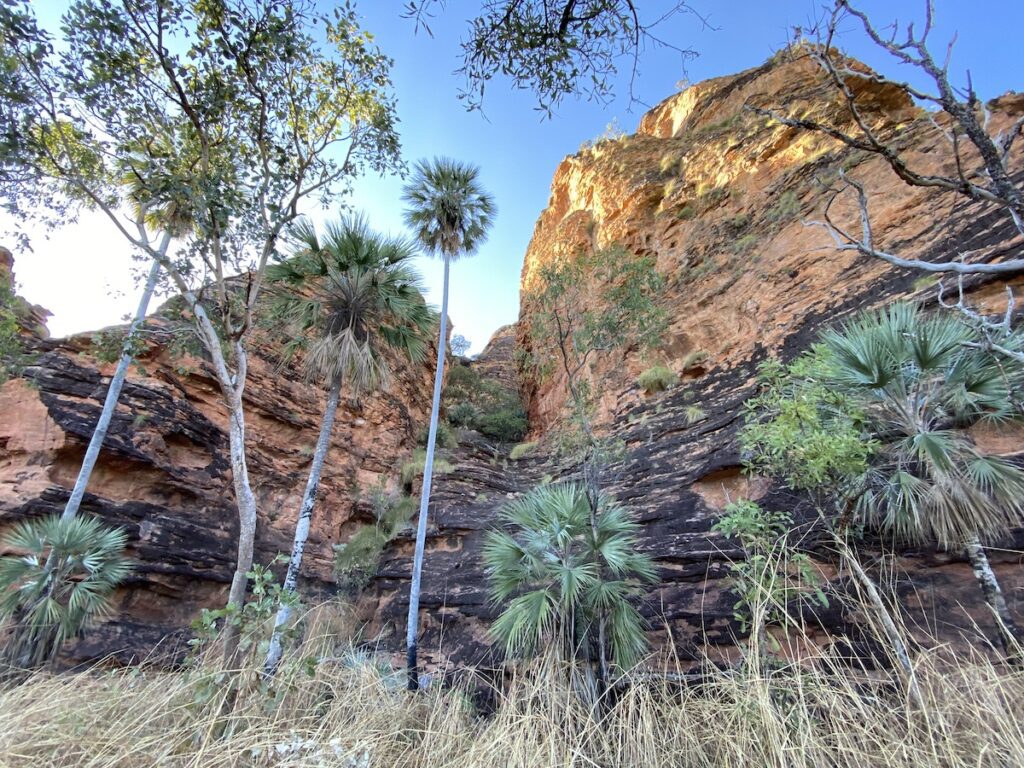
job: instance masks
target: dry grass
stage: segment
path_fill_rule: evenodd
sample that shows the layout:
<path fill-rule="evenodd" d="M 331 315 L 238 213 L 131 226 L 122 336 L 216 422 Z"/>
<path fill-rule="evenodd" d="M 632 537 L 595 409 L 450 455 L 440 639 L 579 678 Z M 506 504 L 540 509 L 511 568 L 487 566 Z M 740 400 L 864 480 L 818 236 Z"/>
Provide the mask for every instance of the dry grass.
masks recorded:
<path fill-rule="evenodd" d="M 306 671 L 299 662 L 285 669 L 270 694 L 253 683 L 240 699 L 222 739 L 211 738 L 217 724 L 218 697 L 201 703 L 217 679 L 215 671 L 189 674 L 133 669 L 37 677 L 0 693 L 0 766 L 119 766 L 397 766 L 439 767 L 633 766 L 772 766 L 797 768 L 827 766 L 1007 766 L 1024 764 L 1024 677 L 981 658 L 952 662 L 935 652 L 918 658 L 918 674 L 926 704 L 924 711 L 909 710 L 897 690 L 882 682 L 854 678 L 847 669 L 820 657 L 799 667 L 760 673 L 756 664 L 737 672 L 710 671 L 700 684 L 681 685 L 665 679 L 624 687 L 600 718 L 559 674 L 521 675 L 506 684 L 493 713 L 477 713 L 464 689 L 430 690 L 413 696 L 401 689 L 402 675 L 391 675 L 371 658 L 349 654 Z"/>

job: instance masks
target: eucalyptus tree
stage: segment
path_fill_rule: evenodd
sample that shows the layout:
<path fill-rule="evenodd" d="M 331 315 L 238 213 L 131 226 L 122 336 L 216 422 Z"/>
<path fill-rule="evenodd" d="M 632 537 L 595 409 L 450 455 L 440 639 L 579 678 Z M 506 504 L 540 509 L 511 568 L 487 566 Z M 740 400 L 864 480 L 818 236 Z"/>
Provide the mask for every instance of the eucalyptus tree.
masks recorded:
<path fill-rule="evenodd" d="M 44 32 L 27 42 L 14 23 L 0 31 L 5 43 L 5 60 L 22 84 L 14 122 L 20 166 L 30 168 L 21 185 L 7 185 L 3 194 L 50 207 L 58 219 L 83 206 L 99 211 L 142 257 L 156 261 L 184 300 L 185 314 L 209 356 L 208 364 L 226 405 L 234 492 L 239 518 L 238 554 L 227 605 L 236 610 L 243 604 L 256 527 L 257 503 L 247 466 L 244 396 L 248 367 L 248 346 L 268 263 L 278 251 L 283 230 L 298 216 L 301 204 L 348 189 L 352 177 L 368 167 L 381 172 L 399 164 L 389 61 L 360 29 L 354 9 L 346 5 L 323 17 L 312 0 L 160 0 L 75 0 L 63 17 L 61 54 L 56 56 L 52 36 Z M 170 206 L 189 213 L 193 226 L 187 238 L 172 252 L 168 233 L 149 213 Z M 225 659 L 235 661 L 238 627 L 229 621 L 225 639 Z"/>
<path fill-rule="evenodd" d="M 293 341 L 285 349 L 292 354 L 303 348 L 303 366 L 307 379 L 328 381 L 328 396 L 295 529 L 294 542 L 283 586 L 286 596 L 295 593 L 319 486 L 343 385 L 352 396 L 389 385 L 392 373 L 389 358 L 396 354 L 414 364 L 423 361 L 427 338 L 436 320 L 423 298 L 419 278 L 408 262 L 418 252 L 413 244 L 403 239 L 384 237 L 370 230 L 364 218 L 354 215 L 329 228 L 322 243 L 313 227 L 305 222 L 297 232 L 300 249 L 292 258 L 267 270 L 275 306 L 271 316 L 282 324 Z M 291 603 L 283 602 L 277 612 L 273 634 L 264 665 L 264 676 L 275 674 L 283 654 L 283 629 L 292 615 Z"/>
<path fill-rule="evenodd" d="M 455 259 L 473 254 L 485 240 L 496 211 L 494 200 L 483 188 L 479 181 L 479 169 L 475 166 L 445 158 L 437 158 L 430 161 L 420 161 L 415 166 L 413 178 L 403 189 L 403 199 L 406 204 L 405 220 L 419 242 L 429 253 L 442 256 L 444 264 L 443 290 L 434 386 L 411 580 L 407 633 L 408 686 L 411 691 L 418 689 L 417 646 L 420 588 L 429 506 L 447 337 L 447 317 L 450 263 Z"/>

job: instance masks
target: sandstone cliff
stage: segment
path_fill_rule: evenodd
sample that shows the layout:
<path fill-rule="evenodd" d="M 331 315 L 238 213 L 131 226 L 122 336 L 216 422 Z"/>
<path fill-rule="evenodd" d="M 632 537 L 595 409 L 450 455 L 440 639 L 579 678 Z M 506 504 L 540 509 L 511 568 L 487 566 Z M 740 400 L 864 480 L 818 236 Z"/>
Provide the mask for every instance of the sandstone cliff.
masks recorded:
<path fill-rule="evenodd" d="M 711 530 L 729 500 L 744 496 L 803 515 L 809 511 L 806 502 L 769 484 L 742 476 L 736 439 L 744 402 L 753 392 L 756 365 L 770 355 L 789 357 L 806 347 L 820 328 L 854 311 L 908 295 L 934 301 L 935 282 L 855 254 L 835 252 L 827 232 L 808 223 L 820 217 L 827 188 L 843 170 L 866 185 L 880 245 L 911 259 L 946 260 L 967 249 L 984 259 L 998 259 L 1021 245 L 1011 223 L 959 198 L 907 187 L 878 159 L 841 147 L 833 140 L 784 127 L 744 109 L 746 103 L 847 126 L 847 113 L 813 64 L 797 52 L 740 74 L 707 81 L 667 99 L 643 117 L 637 134 L 603 141 L 566 158 L 555 172 L 549 205 L 539 218 L 523 264 L 518 345 L 530 350 L 531 296 L 540 265 L 618 242 L 630 253 L 653 255 L 668 284 L 671 327 L 659 352 L 645 357 L 636 349 L 597 359 L 592 372 L 603 427 L 626 442 L 627 456 L 608 473 L 616 497 L 637 511 L 644 525 L 644 548 L 657 559 L 662 577 L 643 605 L 657 646 L 671 635 L 679 659 L 698 659 L 709 645 L 725 658 L 734 654 L 739 628 L 734 620 L 728 561 L 743 554 Z M 520 489 L 571 474 L 572 470 L 540 455 L 515 464 L 464 445 L 456 453 L 456 472 L 440 479 L 424 574 L 424 636 L 419 647 L 438 663 L 489 662 L 501 655 L 487 641 L 486 628 L 494 616 L 480 562 L 481 541 L 498 504 Z M 888 564 L 908 620 L 956 643 L 975 623 L 991 634 L 993 628 L 968 564 L 955 554 L 903 549 Z M 899 142 L 924 172 L 949 168 L 949 150 L 926 116 L 897 91 L 854 79 L 868 119 Z M 400 538 L 378 577 L 378 624 L 387 645 L 400 646 L 410 543 Z M 870 656 L 871 642 L 862 632 L 863 618 L 833 598 L 830 608 L 807 617 L 809 643 L 838 642 L 860 657 Z M 564 418 L 565 382 L 557 374 L 544 381 L 523 380 L 534 435 L 542 440 Z M 1024 575 L 1020 554 L 1024 531 L 991 555 L 1014 612 L 1024 614 Z M 649 397 L 635 384 L 638 373 L 656 362 L 673 368 L 681 385 Z M 991 103 L 993 126 L 1009 125 L 1024 112 L 1024 98 L 1014 94 Z M 1024 437 L 1012 431 L 982 436 L 991 449 L 1014 455 L 1024 451 Z M 996 310 L 1005 308 L 1002 284 L 975 281 L 973 299 Z M 818 566 L 836 594 L 848 588 L 825 550 L 818 550 Z M 853 206 L 837 206 L 843 223 L 856 222 Z M 1013 167 L 1024 167 L 1018 145 Z M 864 556 L 877 565 L 869 541 Z"/>
<path fill-rule="evenodd" d="M 729 499 L 744 495 L 802 514 L 807 504 L 764 481 L 743 477 L 735 437 L 758 363 L 771 354 L 790 356 L 807 346 L 818 329 L 853 311 L 906 295 L 934 298 L 934 285 L 878 262 L 832 250 L 827 234 L 808 223 L 820 216 L 825 187 L 843 170 L 868 185 L 879 242 L 909 257 L 946 259 L 963 249 L 992 260 L 1019 246 L 1006 222 L 958 199 L 906 187 L 878 160 L 758 117 L 742 107 L 749 103 L 844 124 L 844 110 L 808 60 L 781 56 L 753 70 L 695 85 L 647 113 L 635 135 L 597 143 L 566 159 L 555 173 L 549 205 L 539 219 L 523 265 L 521 320 L 501 331 L 473 366 L 504 387 L 524 391 L 541 450 L 515 463 L 507 449 L 469 432 L 448 457 L 454 471 L 437 479 L 423 580 L 421 654 L 435 666 L 498 660 L 485 630 L 497 612 L 487 599 L 479 547 L 500 503 L 532 485 L 571 476 L 575 467 L 560 464 L 544 447 L 563 415 L 564 380 L 519 380 L 513 346 L 530 347 L 531 294 L 540 264 L 619 242 L 630 254 L 652 254 L 669 285 L 671 328 L 658 352 L 645 357 L 636 349 L 598 360 L 593 371 L 603 427 L 626 442 L 627 454 L 609 473 L 610 488 L 643 520 L 644 546 L 658 561 L 661 578 L 642 606 L 657 644 L 672 636 L 679 659 L 698 659 L 708 644 L 726 658 L 734 654 L 737 635 L 728 565 L 740 552 L 710 530 Z M 160 343 L 153 343 L 142 361 L 147 373 L 132 377 L 85 509 L 128 527 L 140 569 L 120 596 L 117 619 L 87 636 L 76 651 L 80 659 L 123 648 L 139 652 L 223 598 L 232 563 L 234 527 L 222 410 L 201 361 L 183 376 Z M 98 409 L 107 370 L 90 357 L 81 339 L 39 343 L 39 358 L 23 380 L 8 383 L 0 393 L 0 522 L 61 508 Z M 336 429 L 308 564 L 311 586 L 330 591 L 330 544 L 345 540 L 355 517 L 350 490 L 392 473 L 424 417 L 430 383 L 427 371 L 404 373 L 391 395 L 348 406 Z M 258 349 L 247 391 L 255 484 L 260 495 L 259 560 L 286 548 L 324 394 L 273 368 L 272 349 Z M 956 554 L 903 549 L 887 564 L 908 617 L 953 642 L 974 624 L 992 631 L 968 565 Z M 410 527 L 390 544 L 360 605 L 369 638 L 397 654 L 403 645 L 413 535 Z M 870 119 L 897 139 L 924 169 L 939 167 L 949 154 L 924 114 L 894 91 L 856 79 Z M 836 601 L 807 618 L 809 643 L 841 642 L 859 656 L 871 656 L 860 615 Z M 1024 612 L 1023 531 L 991 556 L 1013 611 Z M 647 397 L 634 382 L 641 369 L 662 362 L 681 375 L 679 387 Z M 1006 96 L 990 106 L 997 127 L 1024 113 L 1024 96 Z M 1016 455 L 1024 446 L 1019 433 L 983 435 L 994 449 Z M 840 593 L 847 581 L 811 542 L 823 574 Z M 971 287 L 981 302 L 1003 300 L 1001 284 L 978 282 Z M 836 209 L 845 218 L 857 213 L 848 205 Z M 1019 145 L 1013 167 L 1024 168 Z"/>
<path fill-rule="evenodd" d="M 70 659 L 98 659 L 113 653 L 122 659 L 143 658 L 155 651 L 179 655 L 181 638 L 202 608 L 223 606 L 234 567 L 238 525 L 230 476 L 226 414 L 212 373 L 204 359 L 174 354 L 166 322 L 158 315 L 148 319 L 145 349 L 131 369 L 81 511 L 127 529 L 136 570 L 116 596 L 114 616 L 91 630 L 68 651 Z M 88 335 L 34 343 L 24 376 L 0 387 L 0 529 L 23 517 L 61 511 L 74 482 L 114 366 L 98 362 Z M 426 369 L 398 368 L 391 391 L 353 401 L 343 396 L 323 474 L 320 498 L 304 562 L 307 587 L 314 596 L 329 594 L 334 582 L 332 545 L 346 539 L 353 527 L 371 512 L 357 504 L 357 491 L 394 478 L 429 410 L 432 376 Z M 250 471 L 260 513 L 255 562 L 266 564 L 278 553 L 288 553 L 327 392 L 304 382 L 297 370 L 279 370 L 274 348 L 262 342 L 253 349 L 245 395 Z"/>

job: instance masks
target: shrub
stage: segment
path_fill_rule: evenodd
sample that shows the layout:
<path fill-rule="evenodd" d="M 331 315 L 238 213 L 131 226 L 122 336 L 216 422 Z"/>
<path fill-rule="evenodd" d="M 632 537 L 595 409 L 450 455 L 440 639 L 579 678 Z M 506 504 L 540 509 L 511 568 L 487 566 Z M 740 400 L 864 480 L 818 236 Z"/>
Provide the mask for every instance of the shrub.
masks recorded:
<path fill-rule="evenodd" d="M 463 401 L 451 407 L 447 412 L 447 419 L 453 426 L 468 428 L 473 428 L 479 415 L 477 408 L 473 406 L 471 402 Z"/>
<path fill-rule="evenodd" d="M 799 214 L 801 205 L 799 198 L 794 191 L 788 190 L 780 195 L 773 206 L 766 212 L 766 219 L 771 222 L 778 223 L 792 219 Z"/>
<path fill-rule="evenodd" d="M 123 555 L 127 534 L 121 529 L 110 528 L 95 518 L 81 515 L 67 520 L 54 516 L 19 522 L 4 539 L 4 548 L 25 554 L 0 557 L 0 618 L 13 622 L 2 653 L 8 662 L 19 667 L 33 667 L 46 663 L 58 653 L 66 641 L 79 635 L 89 622 L 107 611 L 109 597 L 130 572 L 130 565 Z"/>
<path fill-rule="evenodd" d="M 637 379 L 637 384 L 648 393 L 658 392 L 666 390 L 678 383 L 678 378 L 674 371 L 663 365 L 657 365 L 642 372 Z"/>
<path fill-rule="evenodd" d="M 450 449 L 459 446 L 458 437 L 447 421 L 439 421 L 437 426 L 436 439 L 436 444 L 441 447 Z M 425 426 L 421 430 L 418 437 L 418 444 L 422 446 L 426 445 L 429 435 L 429 426 Z"/>
<path fill-rule="evenodd" d="M 684 417 L 687 423 L 692 425 L 704 419 L 707 415 L 705 410 L 699 405 L 692 404 L 684 407 Z"/>
<path fill-rule="evenodd" d="M 537 447 L 538 443 L 534 441 L 516 444 L 510 452 L 509 457 L 512 461 L 517 461 L 520 459 L 533 454 Z"/>
<path fill-rule="evenodd" d="M 487 436 L 503 442 L 518 442 L 528 433 L 529 425 L 525 410 L 520 406 L 518 407 L 506 408 L 480 416 L 477 421 L 477 430 Z"/>

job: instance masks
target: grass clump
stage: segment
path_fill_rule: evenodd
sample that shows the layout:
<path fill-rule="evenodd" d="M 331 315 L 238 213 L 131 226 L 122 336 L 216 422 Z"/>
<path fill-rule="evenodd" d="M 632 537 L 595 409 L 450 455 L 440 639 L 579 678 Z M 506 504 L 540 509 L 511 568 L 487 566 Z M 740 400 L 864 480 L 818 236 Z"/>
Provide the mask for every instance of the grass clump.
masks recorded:
<path fill-rule="evenodd" d="M 662 365 L 656 365 L 642 372 L 637 379 L 637 385 L 643 389 L 646 393 L 652 393 L 664 391 L 672 387 L 678 383 L 678 376 L 669 367 Z"/>
<path fill-rule="evenodd" d="M 513 461 L 517 461 L 534 453 L 538 445 L 537 441 L 531 441 L 529 442 L 519 443 L 512 448 L 508 457 Z"/>
<path fill-rule="evenodd" d="M 423 475 L 426 453 L 425 449 L 417 448 L 410 459 L 401 466 L 400 477 L 402 485 L 408 489 L 412 486 L 415 480 Z M 433 466 L 433 474 L 437 476 L 449 473 L 454 469 L 448 460 L 435 455 Z"/>
<path fill-rule="evenodd" d="M 685 355 L 681 362 L 682 370 L 687 370 L 692 369 L 706 362 L 710 359 L 710 353 L 702 349 L 698 349 L 690 352 Z"/>

